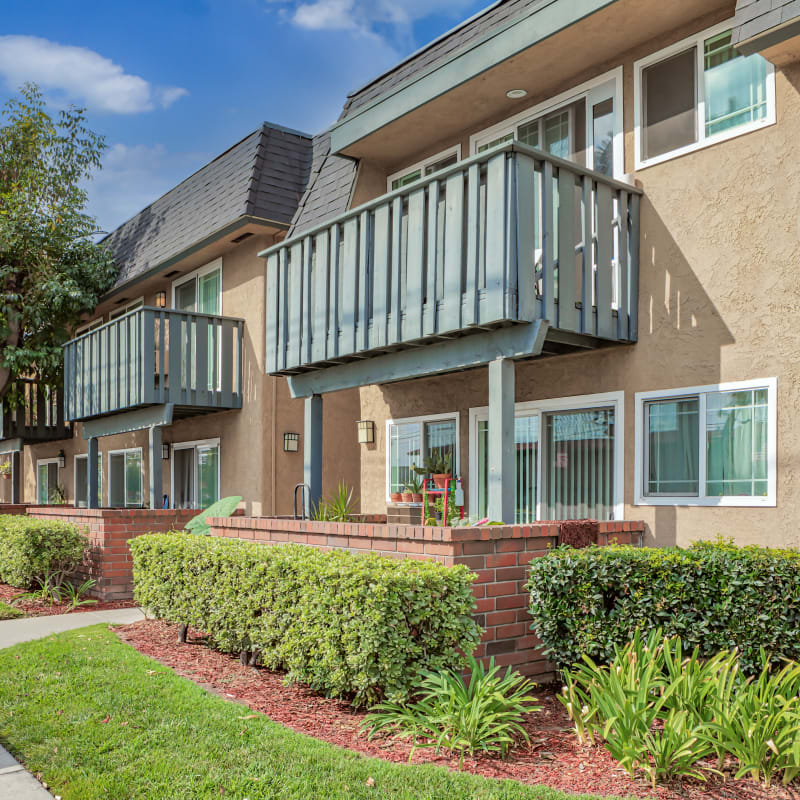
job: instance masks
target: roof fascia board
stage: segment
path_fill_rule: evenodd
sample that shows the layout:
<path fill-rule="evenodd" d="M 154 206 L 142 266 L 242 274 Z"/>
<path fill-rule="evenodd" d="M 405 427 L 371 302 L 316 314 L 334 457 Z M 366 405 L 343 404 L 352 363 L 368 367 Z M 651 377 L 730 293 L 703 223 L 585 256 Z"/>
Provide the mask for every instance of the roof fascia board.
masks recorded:
<path fill-rule="evenodd" d="M 98 304 L 102 303 L 118 295 L 121 291 L 126 290 L 168 269 L 184 259 L 217 242 L 221 239 L 249 224 L 282 230 L 288 230 L 290 225 L 286 223 L 268 220 L 249 215 L 245 215 L 227 225 L 155 266 L 126 282 L 115 287 L 101 298 Z"/>
<path fill-rule="evenodd" d="M 334 125 L 331 132 L 331 151 L 336 153 L 459 85 L 463 84 L 511 57 L 612 4 L 618 0 L 553 0 L 522 18 L 517 18 L 501 29 L 491 32 L 465 49 L 454 53 L 446 61 L 436 64 L 401 84 L 388 94 L 380 97 Z"/>
<path fill-rule="evenodd" d="M 735 43 L 737 49 L 745 55 L 758 53 L 785 42 L 800 35 L 800 18 L 794 18 L 774 27 L 768 28 L 746 39 Z M 742 25 L 736 30 L 740 33 L 742 29 Z"/>

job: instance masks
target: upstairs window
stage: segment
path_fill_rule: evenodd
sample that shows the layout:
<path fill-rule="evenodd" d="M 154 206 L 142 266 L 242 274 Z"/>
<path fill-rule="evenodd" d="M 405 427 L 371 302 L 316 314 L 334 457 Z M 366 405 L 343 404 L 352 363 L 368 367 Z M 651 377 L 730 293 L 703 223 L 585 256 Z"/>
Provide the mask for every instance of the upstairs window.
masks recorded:
<path fill-rule="evenodd" d="M 397 190 L 428 176 L 447 168 L 457 163 L 460 158 L 460 145 L 429 158 L 392 175 L 387 180 L 387 187 L 389 191 Z"/>
<path fill-rule="evenodd" d="M 138 299 L 120 306 L 120 307 L 109 313 L 109 321 L 119 318 L 128 313 L 144 306 L 144 298 L 138 298 Z M 102 323 L 102 318 L 97 326 Z"/>
<path fill-rule="evenodd" d="M 732 44 L 730 22 L 698 34 L 635 63 L 636 135 L 637 168 L 650 165 L 772 123 L 775 119 L 774 72 L 772 65 L 758 54 L 743 56 Z"/>

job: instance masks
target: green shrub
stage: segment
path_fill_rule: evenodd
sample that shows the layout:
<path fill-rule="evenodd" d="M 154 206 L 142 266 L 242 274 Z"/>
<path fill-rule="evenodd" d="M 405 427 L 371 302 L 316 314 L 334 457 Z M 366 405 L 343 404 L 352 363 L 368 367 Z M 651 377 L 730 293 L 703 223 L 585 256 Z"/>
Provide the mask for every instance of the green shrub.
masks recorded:
<path fill-rule="evenodd" d="M 22 515 L 2 515 L 0 519 L 0 581 L 16 587 L 26 588 L 47 583 L 60 586 L 69 574 L 73 572 L 81 562 L 88 543 L 87 537 L 77 526 L 61 521 L 36 519 Z"/>
<path fill-rule="evenodd" d="M 301 545 L 268 546 L 234 540 L 198 537 L 178 533 L 143 536 L 131 541 L 136 600 L 159 618 L 196 627 L 208 635 L 213 645 L 227 653 L 249 653 L 267 668 L 287 670 L 289 680 L 301 682 L 329 696 L 350 697 L 357 706 L 382 700 L 403 701 L 421 672 L 461 667 L 464 653 L 472 653 L 482 632 L 472 616 L 474 602 L 470 587 L 475 575 L 464 567 L 448 568 L 433 562 L 386 559 L 373 554 L 356 555 L 345 551 L 324 552 Z"/>
<path fill-rule="evenodd" d="M 650 631 L 661 627 L 667 636 L 679 636 L 689 649 L 697 645 L 703 658 L 735 646 L 739 648 L 741 669 L 749 675 L 760 671 L 760 649 L 764 647 L 775 664 L 782 658 L 800 659 L 800 552 L 752 547 L 739 548 L 724 542 L 698 544 L 688 548 L 592 547 L 580 550 L 560 547 L 531 562 L 529 576 L 531 626 L 541 639 L 548 656 L 562 668 L 578 662 L 585 653 L 597 661 L 607 661 L 632 638 L 636 630 Z"/>

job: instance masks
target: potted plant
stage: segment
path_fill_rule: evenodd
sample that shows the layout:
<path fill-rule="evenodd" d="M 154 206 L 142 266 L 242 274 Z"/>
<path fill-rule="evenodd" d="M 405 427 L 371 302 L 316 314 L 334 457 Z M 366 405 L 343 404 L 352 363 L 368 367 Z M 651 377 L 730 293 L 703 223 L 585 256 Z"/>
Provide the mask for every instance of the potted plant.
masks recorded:
<path fill-rule="evenodd" d="M 444 489 L 446 482 L 452 478 L 452 457 L 450 452 L 438 452 L 432 455 L 428 455 L 422 467 L 413 467 L 414 472 L 422 477 L 431 476 L 437 489 Z"/>
<path fill-rule="evenodd" d="M 7 460 L 0 464 L 0 476 L 6 479 L 10 479 L 12 475 L 12 467 L 10 462 Z"/>
<path fill-rule="evenodd" d="M 413 502 L 413 495 L 409 487 L 407 485 L 402 493 L 402 502 L 409 503 Z"/>
<path fill-rule="evenodd" d="M 417 503 L 417 504 L 422 503 L 423 497 L 423 480 L 418 477 L 413 477 L 406 486 L 406 489 L 411 492 L 412 498 L 410 502 Z"/>
<path fill-rule="evenodd" d="M 390 495 L 390 501 L 393 503 L 399 503 L 403 501 L 403 497 L 402 492 L 391 492 Z"/>

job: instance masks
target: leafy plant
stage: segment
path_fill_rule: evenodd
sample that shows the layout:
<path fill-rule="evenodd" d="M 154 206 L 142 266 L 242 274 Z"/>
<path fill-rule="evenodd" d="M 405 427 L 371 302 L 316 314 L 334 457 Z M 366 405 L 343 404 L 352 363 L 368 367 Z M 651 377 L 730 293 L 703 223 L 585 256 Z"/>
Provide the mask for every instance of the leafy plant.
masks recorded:
<path fill-rule="evenodd" d="M 50 504 L 55 505 L 65 505 L 67 502 L 67 496 L 65 487 L 59 485 L 50 489 L 49 497 L 48 499 Z"/>
<path fill-rule="evenodd" d="M 437 753 L 443 748 L 457 752 L 462 764 L 464 755 L 480 751 L 505 755 L 516 740 L 530 741 L 522 725 L 523 715 L 540 709 L 531 693 L 534 684 L 509 667 L 503 676 L 492 658 L 488 668 L 471 656 L 467 659 L 471 678 L 466 680 L 458 670 L 448 669 L 437 672 L 425 672 L 414 692 L 416 699 L 407 703 L 384 703 L 374 706 L 362 724 L 371 738 L 380 732 L 388 732 L 397 737 L 413 740 L 410 761 L 416 748 L 434 747 Z"/>
<path fill-rule="evenodd" d="M 452 467 L 452 454 L 450 451 L 436 450 L 432 453 L 428 454 L 423 463 L 422 467 L 416 466 L 411 467 L 418 476 L 425 477 L 437 474 L 450 474 Z"/>
<path fill-rule="evenodd" d="M 269 668 L 287 670 L 289 680 L 303 682 L 322 694 L 349 699 L 357 706 L 383 701 L 404 702 L 421 672 L 461 667 L 464 652 L 472 652 L 483 633 L 472 615 L 474 573 L 462 566 L 447 567 L 434 562 L 388 559 L 373 553 L 355 554 L 340 550 L 325 552 L 301 545 L 269 547 L 257 543 L 175 533 L 140 536 L 130 541 L 136 600 L 157 618 L 189 625 L 206 633 L 212 645 L 224 652 L 247 656 Z"/>
<path fill-rule="evenodd" d="M 430 526 L 435 526 L 441 524 L 444 519 L 444 515 L 445 501 L 447 504 L 447 520 L 449 525 L 459 518 L 459 510 L 455 504 L 455 500 L 450 492 L 445 498 L 444 493 L 434 497 L 432 504 L 435 515 L 429 515 L 426 519 L 424 524 Z"/>
<path fill-rule="evenodd" d="M 353 489 L 342 482 L 338 486 L 336 491 L 331 497 L 321 499 L 316 508 L 312 509 L 311 519 L 318 521 L 347 522 L 354 515 L 358 500 L 354 497 Z"/>
<path fill-rule="evenodd" d="M 60 602 L 67 604 L 67 612 L 81 607 L 98 603 L 96 599 L 84 597 L 96 584 L 95 579 L 89 579 L 78 585 L 76 585 L 68 581 L 60 586 Z"/>
<path fill-rule="evenodd" d="M 7 603 L 0 601 L 0 621 L 22 617 L 24 616 L 24 612 L 21 610 Z"/>
<path fill-rule="evenodd" d="M 13 599 L 14 602 L 21 599 L 36 600 L 50 603 L 52 605 L 59 603 L 61 599 L 61 585 L 64 581 L 64 576 L 58 573 L 52 573 L 48 571 L 43 578 L 36 578 L 37 588 L 15 595 Z"/>
<path fill-rule="evenodd" d="M 9 460 L 7 459 L 0 463 L 0 476 L 10 476 L 12 473 L 12 466 Z"/>
<path fill-rule="evenodd" d="M 407 491 L 413 493 L 411 494 L 419 495 L 423 493 L 424 485 L 424 480 L 418 477 L 412 477 L 406 485 Z"/>
<path fill-rule="evenodd" d="M 206 520 L 209 518 L 226 518 L 231 516 L 238 507 L 242 500 L 242 496 L 230 496 L 221 499 L 214 503 L 210 506 L 191 519 L 184 527 L 186 531 L 196 535 L 210 535 L 210 527 Z"/>

